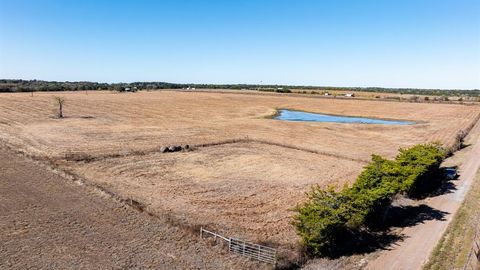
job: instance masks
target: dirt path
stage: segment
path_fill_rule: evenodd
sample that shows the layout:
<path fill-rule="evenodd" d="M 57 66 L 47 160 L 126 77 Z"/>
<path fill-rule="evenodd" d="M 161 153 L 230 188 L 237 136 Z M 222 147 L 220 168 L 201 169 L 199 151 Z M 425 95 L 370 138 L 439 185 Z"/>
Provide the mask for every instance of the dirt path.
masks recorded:
<path fill-rule="evenodd" d="M 406 238 L 403 242 L 395 243 L 391 250 L 387 250 L 381 253 L 379 257 L 372 261 L 367 265 L 367 269 L 420 269 L 427 261 L 433 249 L 441 238 L 452 218 L 462 203 L 464 198 L 475 178 L 476 173 L 480 166 L 480 140 L 478 136 L 480 133 L 480 123 L 479 121 L 470 134 L 472 145 L 465 157 L 464 161 L 460 167 L 460 177 L 455 183 L 455 190 L 451 193 L 447 193 L 427 200 L 426 204 L 435 209 L 448 213 L 443 220 L 434 219 L 415 226 L 405 228 L 402 232 Z"/>
<path fill-rule="evenodd" d="M 191 235 L 158 219 L 139 212 L 129 207 L 123 206 L 109 197 L 89 188 L 65 179 L 42 166 L 0 148 L 0 269 L 68 269 L 72 268 L 93 269 L 144 268 L 167 269 L 238 269 L 262 267 L 250 261 L 229 254 L 219 255 L 220 249 L 208 246 Z"/>

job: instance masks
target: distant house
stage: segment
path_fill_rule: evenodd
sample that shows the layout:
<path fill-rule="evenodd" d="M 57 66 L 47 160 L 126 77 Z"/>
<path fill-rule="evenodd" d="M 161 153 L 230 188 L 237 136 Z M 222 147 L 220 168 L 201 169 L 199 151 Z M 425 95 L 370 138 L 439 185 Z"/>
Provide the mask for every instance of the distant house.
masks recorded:
<path fill-rule="evenodd" d="M 355 94 L 353 93 L 346 93 L 345 96 L 348 97 L 355 97 Z"/>
<path fill-rule="evenodd" d="M 323 96 L 329 96 L 331 94 L 327 92 L 323 94 L 325 95 Z"/>
<path fill-rule="evenodd" d="M 123 92 L 134 92 L 138 91 L 138 88 L 136 87 L 130 88 L 132 87 L 126 87 L 118 91 Z"/>

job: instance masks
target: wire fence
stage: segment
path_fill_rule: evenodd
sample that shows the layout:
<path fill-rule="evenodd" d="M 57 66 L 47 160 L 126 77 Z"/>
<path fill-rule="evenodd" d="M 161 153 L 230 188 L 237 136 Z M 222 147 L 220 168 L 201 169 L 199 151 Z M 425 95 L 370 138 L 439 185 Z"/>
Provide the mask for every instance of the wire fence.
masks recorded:
<path fill-rule="evenodd" d="M 477 226 L 470 251 L 468 255 L 467 260 L 465 264 L 463 269 L 466 270 L 479 270 L 480 268 L 480 224 L 477 224 Z"/>
<path fill-rule="evenodd" d="M 206 230 L 201 227 L 200 232 L 200 237 L 203 239 L 209 237 L 214 238 L 214 241 L 220 240 L 225 242 L 228 246 L 229 251 L 240 255 L 246 257 L 270 264 L 276 265 L 277 261 L 277 253 L 276 249 L 269 247 L 261 245 L 251 243 L 238 239 L 225 237 L 219 234 Z"/>

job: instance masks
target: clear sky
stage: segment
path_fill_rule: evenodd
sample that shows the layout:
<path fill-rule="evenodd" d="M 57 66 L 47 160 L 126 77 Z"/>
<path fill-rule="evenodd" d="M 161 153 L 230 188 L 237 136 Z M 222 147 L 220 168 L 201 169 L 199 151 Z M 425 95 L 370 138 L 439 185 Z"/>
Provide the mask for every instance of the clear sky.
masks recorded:
<path fill-rule="evenodd" d="M 251 83 L 344 86 L 361 86 L 480 89 L 480 0 L 289 0 L 224 0 L 220 1 L 198 0 L 119 1 L 81 0 L 0 0 L 0 78 L 111 82 L 160 81 L 194 83 Z"/>

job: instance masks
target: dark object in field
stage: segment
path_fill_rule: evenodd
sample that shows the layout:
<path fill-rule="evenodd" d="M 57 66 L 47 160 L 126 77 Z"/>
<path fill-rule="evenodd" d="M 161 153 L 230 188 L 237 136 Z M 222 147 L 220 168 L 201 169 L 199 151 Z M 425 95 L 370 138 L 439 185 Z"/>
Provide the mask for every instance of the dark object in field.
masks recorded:
<path fill-rule="evenodd" d="M 185 145 L 184 146 L 183 144 L 182 149 L 187 151 L 190 150 L 190 146 L 187 144 Z"/>
<path fill-rule="evenodd" d="M 183 150 L 190 149 L 189 145 L 182 146 L 180 145 L 172 145 L 167 147 L 163 146 L 160 148 L 160 152 L 163 153 L 171 152 L 175 152 Z"/>
<path fill-rule="evenodd" d="M 444 169 L 445 176 L 447 179 L 448 180 L 453 180 L 458 178 L 458 176 L 457 169 L 454 167 L 449 167 Z"/>

